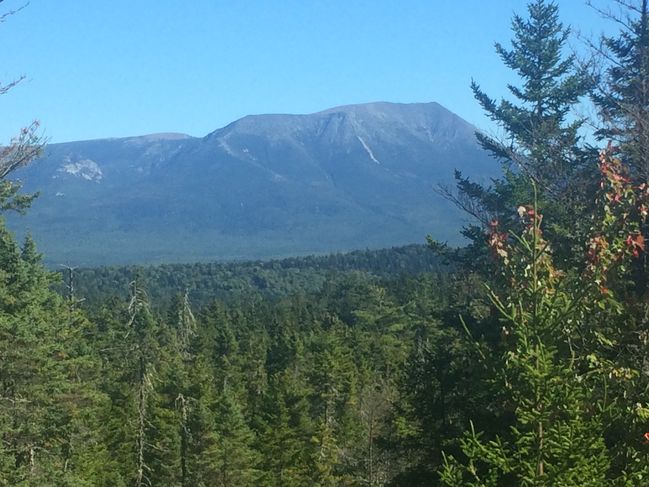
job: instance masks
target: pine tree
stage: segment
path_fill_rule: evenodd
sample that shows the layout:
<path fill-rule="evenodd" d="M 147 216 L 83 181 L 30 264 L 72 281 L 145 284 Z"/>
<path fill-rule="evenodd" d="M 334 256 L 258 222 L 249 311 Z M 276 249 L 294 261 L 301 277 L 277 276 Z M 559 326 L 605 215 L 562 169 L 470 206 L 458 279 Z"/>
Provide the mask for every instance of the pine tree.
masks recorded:
<path fill-rule="evenodd" d="M 62 299 L 49 289 L 55 277 L 43 268 L 32 241 L 28 239 L 22 249 L 17 246 L 11 234 L 0 223 L 0 367 L 2 374 L 0 381 L 0 465 L 2 481 L 9 485 L 38 484 L 51 480 L 63 483 L 84 474 L 83 468 L 90 468 L 79 444 L 80 434 L 96 439 L 87 429 L 88 419 L 79 408 L 93 404 L 93 381 L 95 364 L 89 354 L 83 335 L 87 331 L 88 323 L 79 313 L 70 314 Z"/>
<path fill-rule="evenodd" d="M 478 224 L 465 228 L 464 233 L 479 249 L 484 249 L 485 234 L 491 221 L 497 221 L 506 229 L 518 229 L 515 210 L 520 203 L 531 201 L 529 179 L 536 183 L 540 205 L 552 221 L 548 236 L 559 252 L 569 257 L 580 220 L 578 216 L 587 202 L 582 200 L 584 183 L 588 172 L 586 153 L 579 148 L 582 119 L 574 119 L 573 109 L 589 91 L 591 82 L 585 71 L 577 68 L 575 58 L 563 54 L 570 32 L 559 20 L 557 4 L 543 0 L 535 0 L 528 5 L 528 19 L 515 15 L 512 22 L 513 39 L 511 50 L 497 43 L 496 50 L 505 65 L 517 74 L 521 82 L 519 86 L 508 85 L 512 98 L 497 100 L 490 98 L 474 80 L 471 86 L 475 97 L 489 118 L 496 123 L 503 133 L 502 137 L 491 136 L 480 132 L 476 134 L 480 145 L 502 164 L 504 175 L 488 188 L 456 173 L 457 192 L 446 191 L 446 195 L 461 208 L 477 219 Z"/>
<path fill-rule="evenodd" d="M 265 473 L 261 484 L 275 487 L 296 487 L 310 484 L 312 467 L 314 426 L 309 414 L 308 391 L 303 381 L 289 369 L 272 377 L 263 413 L 263 422 L 259 436 L 259 450 L 263 456 L 262 468 Z"/>
<path fill-rule="evenodd" d="M 649 8 L 647 0 L 638 0 L 626 1 L 614 0 L 622 8 L 623 14 L 613 19 L 623 30 L 616 36 L 605 36 L 602 40 L 602 45 L 598 50 L 609 61 L 605 70 L 602 81 L 597 87 L 592 96 L 597 107 L 602 125 L 597 134 L 602 140 L 614 140 L 620 147 L 622 160 L 630 167 L 635 178 L 645 182 L 649 180 Z"/>
<path fill-rule="evenodd" d="M 442 472 L 442 480 L 447 485 L 487 486 L 512 485 L 543 486 L 560 485 L 577 487 L 581 485 L 598 486 L 612 485 L 609 477 L 610 455 L 604 440 L 604 426 L 600 412 L 603 408 L 596 391 L 588 382 L 572 345 L 578 338 L 597 288 L 593 284 L 585 289 L 581 278 L 574 280 L 557 271 L 553 264 L 552 255 L 541 231 L 542 217 L 535 206 L 519 209 L 527 227 L 516 243 L 509 245 L 502 242 L 505 236 L 494 229 L 493 245 L 501 251 L 499 255 L 507 285 L 502 294 L 492 292 L 491 297 L 500 314 L 507 346 L 492 372 L 493 378 L 508 397 L 504 405 L 514 412 L 514 421 L 509 432 L 501 432 L 494 438 L 485 438 L 472 427 L 461 444 L 466 460 L 463 465 L 449 456 Z"/>
<path fill-rule="evenodd" d="M 214 406 L 214 428 L 210 447 L 204 452 L 204 456 L 200 459 L 202 476 L 201 481 L 206 485 L 218 487 L 243 487 L 256 484 L 259 474 L 257 470 L 259 459 L 258 452 L 254 449 L 255 435 L 247 424 L 240 407 L 229 388 L 225 387 L 223 391 L 217 396 Z"/>

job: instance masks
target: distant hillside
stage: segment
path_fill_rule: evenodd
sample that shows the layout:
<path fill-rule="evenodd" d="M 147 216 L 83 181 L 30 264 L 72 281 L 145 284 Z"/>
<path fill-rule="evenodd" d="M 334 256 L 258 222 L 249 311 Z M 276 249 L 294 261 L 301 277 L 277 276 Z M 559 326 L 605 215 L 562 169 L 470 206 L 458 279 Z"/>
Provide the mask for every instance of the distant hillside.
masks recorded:
<path fill-rule="evenodd" d="M 440 182 L 449 181 L 455 168 L 479 178 L 494 173 L 495 165 L 476 144 L 472 126 L 437 103 L 415 104 L 376 103 L 340 107 L 309 115 L 271 115 L 247 116 L 200 139 L 174 133 L 48 145 L 43 158 L 15 175 L 25 182 L 25 190 L 42 193 L 26 217 L 11 218 L 9 224 L 20 234 L 30 230 L 50 264 L 67 263 L 78 265 L 181 262 L 282 257 L 422 242 L 428 232 L 441 239 L 457 241 L 460 214 L 432 190 Z"/>

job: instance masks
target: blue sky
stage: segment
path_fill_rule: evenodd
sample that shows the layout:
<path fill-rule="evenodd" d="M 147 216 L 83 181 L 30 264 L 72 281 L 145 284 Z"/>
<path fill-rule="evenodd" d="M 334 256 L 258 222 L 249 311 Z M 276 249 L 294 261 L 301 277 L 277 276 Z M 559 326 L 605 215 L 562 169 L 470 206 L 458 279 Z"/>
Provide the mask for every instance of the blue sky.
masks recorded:
<path fill-rule="evenodd" d="M 524 13 L 526 2 L 517 0 L 237 0 L 114 0 L 108 3 L 94 0 L 32 0 L 27 7 L 0 25 L 1 58 L 0 80 L 7 81 L 22 74 L 28 78 L 9 93 L 0 97 L 0 142 L 5 142 L 32 119 L 39 119 L 51 142 L 179 131 L 200 137 L 244 115 L 262 113 L 308 113 L 339 105 L 373 101 L 418 102 L 437 101 L 479 127 L 487 125 L 469 90 L 472 77 L 490 94 L 502 95 L 505 84 L 514 79 L 499 61 L 492 46 L 496 40 L 506 44 L 511 37 L 510 24 L 513 12 Z M 560 0 L 563 21 L 590 37 L 612 27 L 581 0 Z M 23 0 L 7 0 L 0 5 L 0 11 L 21 6 Z M 581 50 L 581 43 L 574 39 L 572 46 Z"/>

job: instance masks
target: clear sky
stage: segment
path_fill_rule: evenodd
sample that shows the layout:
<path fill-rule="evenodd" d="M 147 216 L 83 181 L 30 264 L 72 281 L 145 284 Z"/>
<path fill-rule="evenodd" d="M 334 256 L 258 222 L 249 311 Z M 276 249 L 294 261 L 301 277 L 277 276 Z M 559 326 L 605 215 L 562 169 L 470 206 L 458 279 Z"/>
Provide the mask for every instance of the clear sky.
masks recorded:
<path fill-rule="evenodd" d="M 0 80 L 7 81 L 22 74 L 28 78 L 0 99 L 0 142 L 5 142 L 32 119 L 39 119 L 52 142 L 178 131 L 200 137 L 247 114 L 272 113 L 309 113 L 339 105 L 377 101 L 408 102 L 438 102 L 481 128 L 486 123 L 468 87 L 472 77 L 490 94 L 502 94 L 505 83 L 513 79 L 497 58 L 493 48 L 494 41 L 509 43 L 512 12 L 525 13 L 525 0 L 326 0 L 32 0 L 27 7 L 0 25 Z M 589 36 L 613 27 L 580 0 L 559 0 L 563 21 Z M 0 4 L 0 11 L 22 6 L 24 0 L 7 0 Z M 571 43 L 579 49 L 579 40 Z"/>

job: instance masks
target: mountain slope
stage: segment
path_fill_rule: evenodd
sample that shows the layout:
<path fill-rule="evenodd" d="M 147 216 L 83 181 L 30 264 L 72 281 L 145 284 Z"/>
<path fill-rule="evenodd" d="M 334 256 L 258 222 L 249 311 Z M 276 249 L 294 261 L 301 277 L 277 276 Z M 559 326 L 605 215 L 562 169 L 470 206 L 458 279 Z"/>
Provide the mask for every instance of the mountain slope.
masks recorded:
<path fill-rule="evenodd" d="M 421 242 L 428 232 L 442 239 L 457 239 L 458 214 L 432 190 L 439 182 L 450 181 L 454 167 L 479 178 L 494 172 L 494 163 L 476 146 L 473 127 L 437 103 L 417 104 L 374 103 L 339 107 L 308 115 L 249 115 L 200 139 L 173 133 L 48 145 L 42 159 L 16 175 L 25 182 L 25 190 L 42 192 L 27 217 L 11 218 L 10 225 L 19 232 L 31 231 L 50 263 L 66 262 L 83 265 L 138 262 L 169 262 L 272 257 Z"/>

